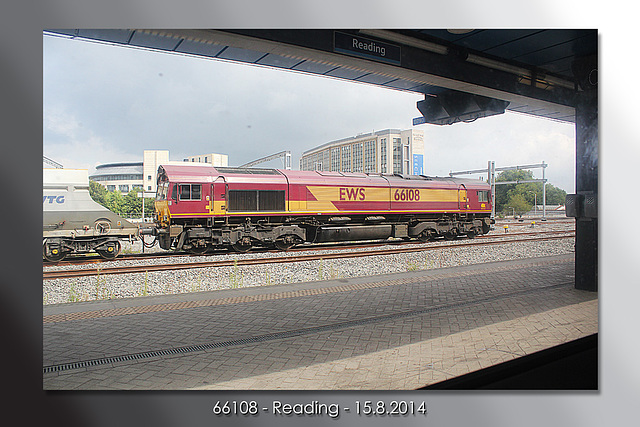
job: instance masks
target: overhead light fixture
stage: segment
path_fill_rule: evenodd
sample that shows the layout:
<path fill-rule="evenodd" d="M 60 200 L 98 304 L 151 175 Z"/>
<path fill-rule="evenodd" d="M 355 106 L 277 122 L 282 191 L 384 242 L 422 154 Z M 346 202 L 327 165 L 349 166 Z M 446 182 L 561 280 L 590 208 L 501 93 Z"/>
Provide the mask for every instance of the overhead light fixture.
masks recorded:
<path fill-rule="evenodd" d="M 481 118 L 501 114 L 503 114 L 510 102 L 453 90 L 445 90 L 434 96 L 425 94 L 425 99 L 417 102 L 417 108 L 423 115 L 425 123 L 440 125 L 448 125 L 461 122 L 471 122 Z"/>
<path fill-rule="evenodd" d="M 447 46 L 423 40 L 386 30 L 366 29 L 358 31 L 363 34 L 372 36 L 421 49 L 438 54 L 447 55 L 452 52 Z M 522 82 L 526 84 L 527 78 L 531 83 L 532 71 L 526 68 L 489 58 L 473 53 L 468 53 L 464 58 L 467 62 L 517 75 L 519 78 L 524 78 Z M 545 83 L 551 86 L 558 86 L 573 90 L 574 86 L 573 81 L 569 81 L 558 77 L 545 76 Z M 465 34 L 475 31 L 474 29 L 446 29 L 447 32 L 458 35 Z"/>

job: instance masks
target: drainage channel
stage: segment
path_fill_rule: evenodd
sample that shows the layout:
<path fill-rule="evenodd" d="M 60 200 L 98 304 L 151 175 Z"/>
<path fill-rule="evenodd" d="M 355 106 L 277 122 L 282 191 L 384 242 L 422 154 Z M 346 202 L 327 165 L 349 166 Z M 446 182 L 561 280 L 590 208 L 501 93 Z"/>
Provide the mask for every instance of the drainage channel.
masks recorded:
<path fill-rule="evenodd" d="M 263 342 L 344 329 L 352 327 L 384 322 L 431 313 L 496 301 L 502 299 L 572 286 L 574 282 L 568 282 L 534 289 L 521 290 L 477 299 L 471 301 L 455 303 L 433 307 L 343 322 L 333 324 L 274 333 L 239 339 L 158 350 L 79 361 L 53 365 L 43 366 L 43 374 L 60 372 L 112 364 L 121 362 L 134 361 L 164 356 L 179 355 L 208 350 Z"/>

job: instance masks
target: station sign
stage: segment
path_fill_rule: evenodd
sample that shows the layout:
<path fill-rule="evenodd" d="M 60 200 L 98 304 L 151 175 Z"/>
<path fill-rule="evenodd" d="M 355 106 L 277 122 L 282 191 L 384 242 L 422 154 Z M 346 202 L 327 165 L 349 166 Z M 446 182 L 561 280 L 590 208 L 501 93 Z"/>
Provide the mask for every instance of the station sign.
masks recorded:
<path fill-rule="evenodd" d="M 401 61 L 401 50 L 400 46 L 382 42 L 362 37 L 340 32 L 334 32 L 334 52 L 342 53 L 367 59 L 371 59 L 396 65 L 400 65 Z"/>
<path fill-rule="evenodd" d="M 424 156 L 421 154 L 414 154 L 413 157 L 413 175 L 423 175 L 424 173 Z"/>
<path fill-rule="evenodd" d="M 413 126 L 419 125 L 422 124 L 426 124 L 426 120 L 424 116 L 422 116 L 413 119 Z"/>

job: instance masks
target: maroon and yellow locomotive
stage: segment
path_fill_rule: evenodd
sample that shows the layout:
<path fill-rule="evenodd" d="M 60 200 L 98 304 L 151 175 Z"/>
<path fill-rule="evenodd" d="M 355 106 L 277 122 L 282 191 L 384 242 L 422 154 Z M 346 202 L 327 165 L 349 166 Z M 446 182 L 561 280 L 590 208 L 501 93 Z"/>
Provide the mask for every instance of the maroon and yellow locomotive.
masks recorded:
<path fill-rule="evenodd" d="M 206 165 L 183 164 L 159 166 L 154 233 L 163 249 L 185 250 L 200 254 L 210 247 L 231 247 L 242 253 L 255 246 L 275 247 L 285 250 L 299 243 L 387 239 L 391 237 L 407 239 L 415 238 L 425 241 L 439 237 L 450 239 L 463 235 L 470 237 L 488 233 L 492 223 L 490 186 L 484 181 L 467 179 L 313 171 L 217 167 Z"/>

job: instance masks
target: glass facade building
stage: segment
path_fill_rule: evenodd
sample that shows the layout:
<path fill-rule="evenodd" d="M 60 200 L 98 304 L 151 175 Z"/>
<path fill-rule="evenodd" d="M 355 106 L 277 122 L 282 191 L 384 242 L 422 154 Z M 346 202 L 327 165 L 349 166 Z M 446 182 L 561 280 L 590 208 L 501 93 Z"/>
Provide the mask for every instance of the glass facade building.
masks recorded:
<path fill-rule="evenodd" d="M 403 130 L 393 129 L 388 129 L 330 142 L 304 152 L 300 160 L 300 170 L 310 171 L 314 170 L 340 172 L 349 172 L 411 174 L 417 175 L 424 174 L 424 131 L 414 129 Z"/>

